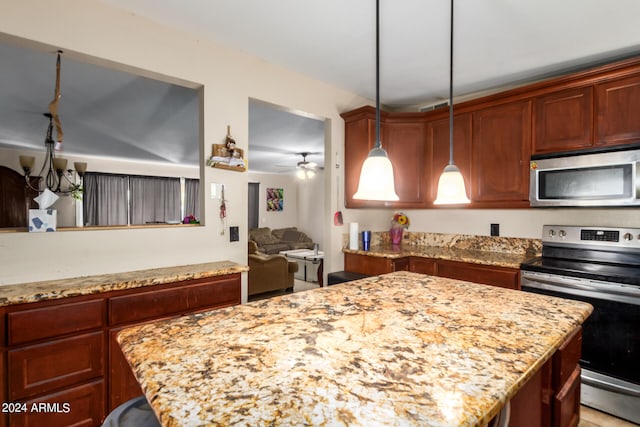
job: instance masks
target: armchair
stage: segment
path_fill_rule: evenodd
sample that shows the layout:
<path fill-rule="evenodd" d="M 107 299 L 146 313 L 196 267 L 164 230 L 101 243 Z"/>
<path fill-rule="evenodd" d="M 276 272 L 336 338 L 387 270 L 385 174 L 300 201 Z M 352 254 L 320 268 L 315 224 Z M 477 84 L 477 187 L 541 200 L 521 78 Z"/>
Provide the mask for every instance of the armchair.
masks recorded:
<path fill-rule="evenodd" d="M 264 254 L 258 251 L 257 244 L 253 241 L 248 241 L 248 261 L 249 265 L 248 282 L 248 296 L 278 290 L 286 290 L 293 289 L 294 281 L 294 273 L 298 271 L 298 266 L 297 262 L 288 260 L 284 255 L 270 255 Z"/>

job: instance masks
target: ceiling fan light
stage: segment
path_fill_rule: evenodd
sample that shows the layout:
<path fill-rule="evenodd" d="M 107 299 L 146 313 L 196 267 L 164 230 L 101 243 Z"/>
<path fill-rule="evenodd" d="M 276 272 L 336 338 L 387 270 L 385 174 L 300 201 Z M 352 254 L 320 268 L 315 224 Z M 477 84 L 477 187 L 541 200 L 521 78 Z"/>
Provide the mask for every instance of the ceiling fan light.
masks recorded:
<path fill-rule="evenodd" d="M 434 204 L 438 205 L 445 204 L 464 204 L 471 203 L 466 193 L 466 189 L 463 177 L 458 167 L 453 164 L 449 164 L 444 169 L 439 179 L 438 185 L 437 196 Z"/>
<path fill-rule="evenodd" d="M 306 176 L 305 173 L 304 169 L 299 168 L 296 173 L 297 177 L 302 180 L 304 180 Z"/>
<path fill-rule="evenodd" d="M 377 147 L 371 150 L 362 167 L 359 182 L 358 188 L 353 197 L 353 199 L 383 201 L 398 201 L 399 197 L 395 191 L 395 186 L 392 165 L 384 149 Z"/>

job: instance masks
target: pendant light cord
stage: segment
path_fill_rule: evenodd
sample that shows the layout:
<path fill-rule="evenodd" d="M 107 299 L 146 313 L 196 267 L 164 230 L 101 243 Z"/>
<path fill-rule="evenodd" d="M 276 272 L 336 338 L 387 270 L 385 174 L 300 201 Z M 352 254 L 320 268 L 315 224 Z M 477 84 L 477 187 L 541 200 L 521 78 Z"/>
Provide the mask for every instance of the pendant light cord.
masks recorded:
<path fill-rule="evenodd" d="M 451 0 L 450 27 L 450 70 L 449 93 L 449 130 L 450 156 L 449 165 L 454 165 L 453 156 L 453 136 L 454 132 L 453 127 L 453 25 L 454 21 L 453 17 L 454 11 L 454 0 Z"/>
<path fill-rule="evenodd" d="M 376 137 L 375 148 L 381 148 L 380 133 L 380 97 L 379 93 L 380 91 L 379 66 L 379 4 L 379 0 L 376 0 L 376 115 L 375 119 L 376 123 Z"/>

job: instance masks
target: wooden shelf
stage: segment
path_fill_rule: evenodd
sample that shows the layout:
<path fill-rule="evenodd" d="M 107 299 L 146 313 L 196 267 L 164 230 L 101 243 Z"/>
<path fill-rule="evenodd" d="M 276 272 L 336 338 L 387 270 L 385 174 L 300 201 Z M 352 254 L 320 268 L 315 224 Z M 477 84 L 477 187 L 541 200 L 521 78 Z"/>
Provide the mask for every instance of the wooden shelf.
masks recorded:
<path fill-rule="evenodd" d="M 210 167 L 218 168 L 226 170 L 230 170 L 234 171 L 243 172 L 247 169 L 243 166 L 232 166 L 221 163 L 211 163 Z"/>

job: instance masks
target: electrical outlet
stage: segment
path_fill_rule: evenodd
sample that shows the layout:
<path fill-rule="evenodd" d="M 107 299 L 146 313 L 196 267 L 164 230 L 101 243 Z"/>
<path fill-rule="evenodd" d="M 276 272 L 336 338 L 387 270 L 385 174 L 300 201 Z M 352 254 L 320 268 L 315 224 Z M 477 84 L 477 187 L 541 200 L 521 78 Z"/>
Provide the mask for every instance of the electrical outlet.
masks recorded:
<path fill-rule="evenodd" d="M 240 241 L 239 240 L 239 227 L 237 226 L 232 226 L 229 228 L 230 234 L 229 232 L 230 238 L 230 242 Z"/>
<path fill-rule="evenodd" d="M 492 223 L 491 225 L 490 223 L 490 235 L 493 236 L 499 236 L 500 234 L 500 228 L 499 224 Z"/>

